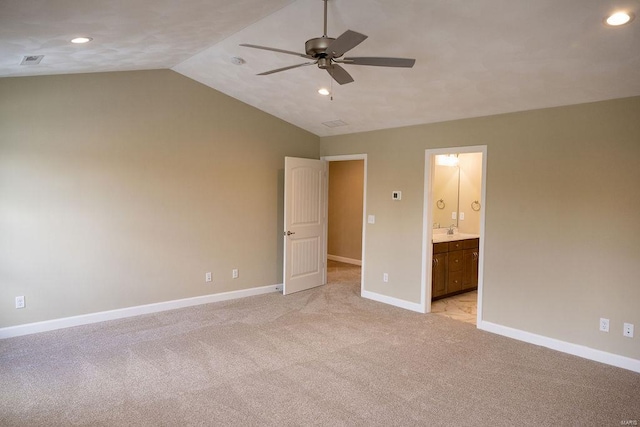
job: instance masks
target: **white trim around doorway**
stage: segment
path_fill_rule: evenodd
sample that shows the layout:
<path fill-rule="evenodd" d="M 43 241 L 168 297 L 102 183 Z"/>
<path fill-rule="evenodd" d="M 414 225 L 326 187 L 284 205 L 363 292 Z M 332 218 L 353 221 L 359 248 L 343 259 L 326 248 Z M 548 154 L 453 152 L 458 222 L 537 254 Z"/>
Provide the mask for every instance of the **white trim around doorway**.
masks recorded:
<path fill-rule="evenodd" d="M 365 263 L 366 220 L 367 205 L 367 201 L 366 197 L 367 193 L 367 154 L 354 154 L 350 155 L 345 155 L 323 156 L 319 159 L 330 162 L 335 161 L 340 161 L 363 160 L 364 162 L 363 191 L 363 201 L 362 224 L 362 238 L 361 271 L 361 296 L 364 296 L 364 281 L 366 264 Z M 327 257 L 327 232 L 325 232 L 325 260 Z M 327 220 L 325 212 L 325 221 Z"/>

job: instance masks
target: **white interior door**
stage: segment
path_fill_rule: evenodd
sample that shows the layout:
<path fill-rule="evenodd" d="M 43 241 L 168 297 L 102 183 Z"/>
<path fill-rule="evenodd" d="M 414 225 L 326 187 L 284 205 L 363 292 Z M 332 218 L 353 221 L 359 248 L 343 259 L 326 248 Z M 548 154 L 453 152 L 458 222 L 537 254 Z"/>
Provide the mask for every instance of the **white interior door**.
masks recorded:
<path fill-rule="evenodd" d="M 326 283 L 326 256 L 325 245 L 327 170 L 327 162 L 320 160 L 285 157 L 284 228 L 284 246 L 283 291 L 284 295 L 312 288 Z"/>

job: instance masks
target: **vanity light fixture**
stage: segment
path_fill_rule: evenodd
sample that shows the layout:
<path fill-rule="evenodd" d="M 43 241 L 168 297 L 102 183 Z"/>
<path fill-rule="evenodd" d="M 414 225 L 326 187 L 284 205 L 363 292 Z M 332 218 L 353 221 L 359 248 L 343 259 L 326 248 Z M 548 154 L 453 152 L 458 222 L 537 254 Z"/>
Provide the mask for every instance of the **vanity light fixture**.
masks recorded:
<path fill-rule="evenodd" d="M 72 38 L 71 43 L 78 44 L 84 44 L 89 42 L 93 40 L 93 38 L 89 37 L 77 37 L 73 39 Z"/>
<path fill-rule="evenodd" d="M 614 27 L 623 25 L 628 23 L 632 21 L 634 17 L 633 13 L 622 12 L 618 12 L 611 15 L 605 19 L 605 23 L 609 26 L 613 26 Z"/>
<path fill-rule="evenodd" d="M 436 165 L 453 167 L 458 166 L 459 160 L 458 155 L 456 154 L 449 154 L 445 155 L 436 155 Z"/>
<path fill-rule="evenodd" d="M 327 96 L 331 93 L 330 92 L 328 89 L 324 88 L 320 88 L 318 91 L 319 94 L 325 96 Z"/>

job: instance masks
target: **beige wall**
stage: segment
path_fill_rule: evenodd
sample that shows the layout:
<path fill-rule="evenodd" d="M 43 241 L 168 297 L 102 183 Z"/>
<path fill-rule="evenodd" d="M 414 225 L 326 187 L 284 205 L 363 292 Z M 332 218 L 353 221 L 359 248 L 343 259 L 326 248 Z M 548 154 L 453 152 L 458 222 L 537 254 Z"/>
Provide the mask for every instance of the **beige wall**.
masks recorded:
<path fill-rule="evenodd" d="M 0 327 L 246 288 L 281 283 L 282 245 L 282 179 L 285 156 L 319 158 L 319 138 L 169 70 L 0 79 Z M 26 295 L 27 308 L 20 310 L 13 308 L 16 295 Z M 213 272 L 213 285 L 203 280 L 206 271 Z M 239 268 L 240 278 L 231 280 L 231 269 Z"/>
<path fill-rule="evenodd" d="M 483 320 L 640 360 L 640 338 L 629 339 L 622 336 L 622 322 L 640 325 L 640 261 L 640 223 L 637 219 L 640 209 L 640 96 L 609 101 L 372 132 L 321 138 L 321 155 L 368 154 L 367 213 L 376 215 L 376 224 L 367 224 L 364 289 L 419 304 L 422 252 L 424 172 L 425 148 L 487 145 L 486 209 Z M 607 334 L 598 331 L 598 317 L 611 318 L 611 332 Z M 393 202 L 388 195 L 395 189 L 404 191 L 402 203 Z M 389 272 L 389 284 L 382 281 L 382 272 Z"/>
<path fill-rule="evenodd" d="M 328 254 L 354 260 L 361 260 L 362 252 L 363 195 L 364 177 L 364 160 L 352 160 L 350 161 L 333 161 L 329 163 L 329 187 L 328 210 Z"/>

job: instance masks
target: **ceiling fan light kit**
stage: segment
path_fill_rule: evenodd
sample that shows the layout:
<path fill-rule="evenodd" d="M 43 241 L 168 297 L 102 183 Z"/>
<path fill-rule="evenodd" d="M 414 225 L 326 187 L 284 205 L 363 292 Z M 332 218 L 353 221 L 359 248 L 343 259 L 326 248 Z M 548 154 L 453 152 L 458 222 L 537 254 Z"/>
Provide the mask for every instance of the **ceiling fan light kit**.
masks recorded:
<path fill-rule="evenodd" d="M 415 59 L 403 58 L 375 57 L 347 57 L 340 59 L 344 54 L 364 41 L 368 36 L 351 30 L 347 30 L 337 38 L 327 37 L 327 0 L 323 0 L 324 4 L 324 32 L 322 37 L 312 38 L 305 43 L 305 54 L 286 50 L 251 44 L 239 44 L 242 46 L 298 56 L 312 61 L 263 72 L 257 75 L 269 75 L 287 70 L 310 65 L 316 65 L 321 69 L 325 69 L 338 84 L 346 84 L 354 81 L 352 77 L 340 64 L 355 65 L 411 68 L 415 63 Z"/>
<path fill-rule="evenodd" d="M 71 40 L 70 39 L 71 43 L 76 44 L 84 44 L 89 42 L 93 40 L 93 38 L 91 37 L 86 37 L 82 36 L 84 37 L 77 37 Z"/>
<path fill-rule="evenodd" d="M 607 26 L 616 27 L 621 26 L 627 24 L 632 21 L 635 16 L 631 12 L 617 12 L 607 17 L 604 21 Z"/>

